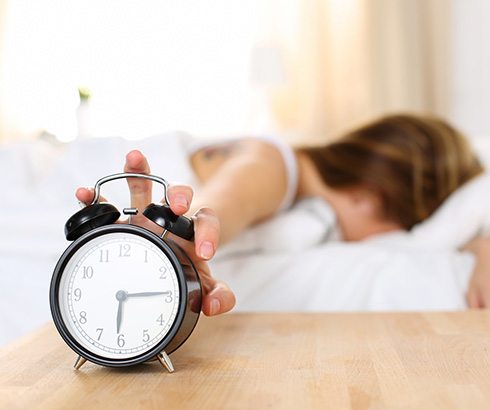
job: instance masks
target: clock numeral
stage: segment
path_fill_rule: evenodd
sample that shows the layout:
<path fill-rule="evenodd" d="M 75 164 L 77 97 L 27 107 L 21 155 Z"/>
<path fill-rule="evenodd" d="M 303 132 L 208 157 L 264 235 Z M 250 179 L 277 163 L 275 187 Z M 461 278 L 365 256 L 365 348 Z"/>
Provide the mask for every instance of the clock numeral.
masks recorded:
<path fill-rule="evenodd" d="M 99 342 L 100 340 L 104 329 L 102 328 L 98 328 L 97 327 L 96 332 L 99 332 L 97 339 Z"/>
<path fill-rule="evenodd" d="M 131 245 L 129 244 L 120 244 L 119 247 L 119 257 L 129 257 L 130 255 Z"/>
<path fill-rule="evenodd" d="M 87 313 L 85 311 L 81 311 L 80 313 L 79 322 L 82 324 L 86 324 L 87 322 L 87 316 L 86 318 Z"/>
<path fill-rule="evenodd" d="M 150 336 L 148 332 L 148 329 L 144 329 L 146 330 L 143 330 L 143 337 L 142 341 L 145 343 L 149 341 L 150 340 Z"/>
<path fill-rule="evenodd" d="M 144 263 L 148 263 L 148 250 L 145 250 L 145 252 Z"/>
<path fill-rule="evenodd" d="M 159 269 L 160 274 L 161 272 L 160 279 L 166 279 L 167 277 L 167 270 L 166 266 L 163 266 L 159 268 Z"/>
<path fill-rule="evenodd" d="M 165 302 L 167 303 L 171 303 L 173 300 L 172 291 L 168 291 L 168 293 L 166 297 L 165 298 Z"/>
<path fill-rule="evenodd" d="M 117 342 L 118 346 L 122 348 L 125 345 L 124 334 L 120 334 L 117 339 Z"/>
<path fill-rule="evenodd" d="M 83 279 L 90 279 L 93 277 L 94 271 L 92 266 L 84 266 L 83 269 Z"/>
<path fill-rule="evenodd" d="M 82 296 L 82 292 L 80 288 L 76 288 L 73 293 L 74 295 L 74 300 L 78 302 L 78 300 L 79 302 Z"/>
<path fill-rule="evenodd" d="M 109 261 L 109 250 L 107 249 L 101 249 L 100 251 L 100 255 L 99 262 L 102 263 L 108 263 Z"/>
<path fill-rule="evenodd" d="M 163 326 L 165 323 L 164 319 L 163 318 L 163 312 L 157 319 L 156 321 L 161 325 L 159 326 Z"/>

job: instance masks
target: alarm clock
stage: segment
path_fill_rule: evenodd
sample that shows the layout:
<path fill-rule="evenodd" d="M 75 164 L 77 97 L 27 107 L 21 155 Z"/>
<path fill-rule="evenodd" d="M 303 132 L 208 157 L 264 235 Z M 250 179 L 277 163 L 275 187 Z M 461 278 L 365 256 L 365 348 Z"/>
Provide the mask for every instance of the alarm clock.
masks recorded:
<path fill-rule="evenodd" d="M 99 365 L 114 367 L 129 366 L 156 359 L 171 373 L 174 369 L 168 355 L 180 347 L 191 334 L 197 323 L 201 309 L 202 295 L 201 285 L 197 271 L 188 255 L 174 242 L 167 238 L 168 231 L 187 240 L 192 240 L 194 235 L 193 221 L 183 216 L 177 216 L 170 210 L 167 193 L 169 184 L 159 176 L 131 173 L 121 173 L 104 177 L 95 183 L 93 201 L 66 221 L 65 232 L 67 240 L 73 241 L 59 259 L 53 273 L 50 289 L 50 307 L 54 323 L 61 337 L 78 356 L 74 368 L 79 369 L 87 360 Z M 105 183 L 122 178 L 141 178 L 160 183 L 164 189 L 165 204 L 150 204 L 143 211 L 143 215 L 164 229 L 161 235 L 131 223 L 131 217 L 140 211 L 135 208 L 124 208 L 123 213 L 129 216 L 129 223 L 116 223 L 121 214 L 113 204 L 99 201 L 101 186 Z"/>

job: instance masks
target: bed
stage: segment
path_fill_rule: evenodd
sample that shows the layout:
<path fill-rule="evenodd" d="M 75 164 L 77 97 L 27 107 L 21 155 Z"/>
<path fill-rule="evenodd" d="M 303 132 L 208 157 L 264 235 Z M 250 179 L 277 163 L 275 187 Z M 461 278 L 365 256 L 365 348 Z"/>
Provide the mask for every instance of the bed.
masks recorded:
<path fill-rule="evenodd" d="M 318 311 L 401 310 L 456 310 L 466 308 L 465 293 L 474 262 L 472 255 L 458 251 L 454 242 L 443 243 L 449 235 L 446 230 L 432 232 L 433 237 L 422 229 L 413 237 L 400 233 L 380 236 L 361 243 L 344 243 L 326 240 L 331 214 L 327 205 L 315 198 L 300 203 L 268 222 L 250 229 L 234 242 L 222 248 L 211 264 L 215 276 L 228 282 L 237 294 L 237 311 Z M 134 148 L 141 149 L 149 159 L 153 173 L 169 180 L 197 184 L 187 162 L 183 147 L 187 136 L 181 133 L 172 133 L 146 138 L 137 142 L 116 138 L 104 138 L 80 140 L 69 144 L 60 144 L 45 140 L 0 147 L 2 199 L 1 203 L 0 248 L 0 345 L 7 343 L 50 320 L 48 292 L 52 271 L 57 260 L 68 244 L 64 237 L 63 228 L 66 219 L 80 208 L 73 195 L 77 186 L 91 186 L 101 177 L 122 170 L 125 153 Z M 104 194 L 122 208 L 128 198 L 126 185 L 122 182 L 104 188 Z M 490 145 L 485 138 L 474 139 L 486 163 L 490 157 Z M 454 210 L 438 219 L 454 217 Z M 450 235 L 461 236 L 457 226 Z M 478 186 L 472 192 L 482 193 L 483 188 Z M 473 206 L 474 200 L 467 200 L 466 207 Z M 457 213 L 468 212 L 459 207 Z M 155 201 L 161 195 L 155 191 Z M 308 229 L 297 230 L 300 225 Z"/>

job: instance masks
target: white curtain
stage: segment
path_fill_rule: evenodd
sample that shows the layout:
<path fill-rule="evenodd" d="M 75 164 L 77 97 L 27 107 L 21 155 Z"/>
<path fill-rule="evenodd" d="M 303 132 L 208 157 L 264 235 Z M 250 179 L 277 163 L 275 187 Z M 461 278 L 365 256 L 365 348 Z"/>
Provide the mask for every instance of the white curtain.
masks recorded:
<path fill-rule="evenodd" d="M 215 133 L 281 131 L 303 140 L 329 138 L 359 122 L 389 111 L 428 111 L 443 115 L 448 114 L 449 20 L 451 2 L 444 0 L 269 0 L 259 1 L 225 0 L 210 2 L 181 2 L 153 0 L 144 6 L 128 0 L 116 2 L 91 0 L 67 2 L 63 0 L 0 0 L 0 138 L 46 128 L 75 133 L 76 87 L 82 85 L 94 90 L 92 103 L 99 126 L 94 134 L 145 135 L 174 127 L 203 134 Z"/>
<path fill-rule="evenodd" d="M 450 3 L 444 0 L 290 0 L 286 11 L 283 2 L 277 1 L 275 18 L 281 20 L 280 24 L 276 23 L 276 32 L 268 36 L 284 54 L 288 81 L 272 90 L 270 95 L 278 125 L 284 130 L 295 130 L 302 139 L 323 139 L 331 137 L 359 122 L 380 114 L 392 111 L 427 111 L 446 116 L 448 109 L 448 55 L 449 45 L 448 24 Z"/>

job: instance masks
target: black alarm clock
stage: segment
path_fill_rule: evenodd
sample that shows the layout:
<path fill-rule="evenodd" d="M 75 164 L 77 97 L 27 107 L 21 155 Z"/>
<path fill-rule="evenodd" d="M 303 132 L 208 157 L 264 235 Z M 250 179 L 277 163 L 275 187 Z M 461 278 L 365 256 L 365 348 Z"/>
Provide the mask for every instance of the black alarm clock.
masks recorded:
<path fill-rule="evenodd" d="M 188 255 L 174 242 L 166 238 L 168 231 L 187 240 L 193 240 L 194 228 L 192 219 L 175 215 L 170 209 L 167 195 L 168 183 L 162 178 L 152 175 L 129 173 L 108 175 L 95 183 L 93 202 L 75 214 L 65 224 L 65 237 L 73 242 L 64 252 L 55 267 L 50 285 L 50 304 L 53 320 L 62 338 L 78 356 L 75 366 L 78 370 L 87 360 L 100 365 L 112 367 L 129 366 L 156 359 L 171 373 L 174 369 L 168 355 L 180 347 L 191 334 L 197 323 L 201 309 L 202 295 L 201 285 L 197 271 Z M 163 233 L 158 235 L 142 227 L 130 224 L 131 217 L 140 211 L 134 208 L 124 208 L 123 213 L 129 216 L 129 223 L 116 223 L 121 214 L 113 204 L 99 202 L 100 188 L 104 183 L 121 178 L 144 178 L 160 183 L 164 186 L 166 204 L 151 204 L 142 212 L 146 217 L 163 228 Z"/>

